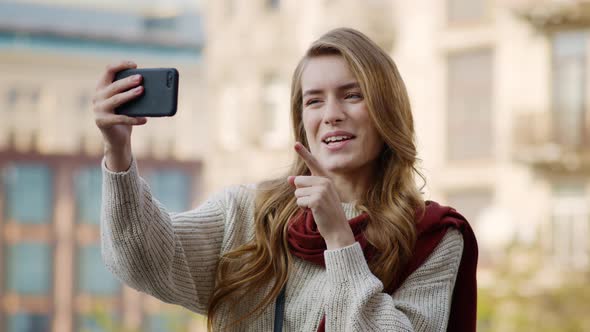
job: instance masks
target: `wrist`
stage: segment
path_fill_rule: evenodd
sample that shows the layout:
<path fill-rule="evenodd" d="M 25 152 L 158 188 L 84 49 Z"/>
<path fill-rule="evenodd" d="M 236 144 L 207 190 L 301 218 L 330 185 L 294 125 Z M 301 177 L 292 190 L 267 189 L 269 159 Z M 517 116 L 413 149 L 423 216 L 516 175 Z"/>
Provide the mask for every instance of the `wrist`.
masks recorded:
<path fill-rule="evenodd" d="M 112 144 L 105 141 L 103 146 L 104 148 L 104 154 L 119 155 L 123 154 L 126 152 L 131 150 L 131 146 L 130 142 L 126 142 L 121 144 Z"/>
<path fill-rule="evenodd" d="M 331 233 L 324 237 L 328 250 L 333 250 L 350 246 L 356 242 L 355 238 L 350 226 L 346 225 L 347 227 L 337 231 Z"/>
<path fill-rule="evenodd" d="M 113 146 L 105 144 L 104 149 L 104 154 L 105 158 L 106 166 L 110 171 L 115 172 L 123 172 L 128 170 L 131 164 L 132 160 L 132 156 L 131 149 L 130 145 L 118 146 Z"/>

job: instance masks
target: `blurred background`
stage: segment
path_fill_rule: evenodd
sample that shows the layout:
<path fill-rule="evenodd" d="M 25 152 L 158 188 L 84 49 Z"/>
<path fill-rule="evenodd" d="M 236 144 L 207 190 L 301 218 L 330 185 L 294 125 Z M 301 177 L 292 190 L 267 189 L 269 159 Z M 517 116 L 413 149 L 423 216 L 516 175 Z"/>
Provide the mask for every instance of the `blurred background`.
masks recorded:
<path fill-rule="evenodd" d="M 290 75 L 309 43 L 333 27 L 347 26 L 361 30 L 386 50 L 396 62 L 409 90 L 416 122 L 421 168 L 427 177 L 426 198 L 457 207 L 473 224 L 480 244 L 478 315 L 478 331 L 590 331 L 590 0 L 249 0 L 46 1 L 0 1 L 0 331 L 14 332 L 127 331 L 204 331 L 205 319 L 179 307 L 165 304 L 120 284 L 102 265 L 100 251 L 101 136 L 94 123 L 91 101 L 96 82 L 107 64 L 129 58 L 143 67 L 177 67 L 180 73 L 179 110 L 173 118 L 150 119 L 147 125 L 134 128 L 132 145 L 143 177 L 148 181 L 157 198 L 172 211 L 189 210 L 215 191 L 231 184 L 255 182 L 284 174 L 293 157 L 289 117 Z"/>

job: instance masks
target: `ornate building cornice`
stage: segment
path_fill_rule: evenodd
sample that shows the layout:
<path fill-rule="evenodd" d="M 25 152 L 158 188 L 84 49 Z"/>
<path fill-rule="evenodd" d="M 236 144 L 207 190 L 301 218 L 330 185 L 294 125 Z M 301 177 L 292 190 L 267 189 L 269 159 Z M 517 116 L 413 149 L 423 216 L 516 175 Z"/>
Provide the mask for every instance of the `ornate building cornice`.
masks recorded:
<path fill-rule="evenodd" d="M 528 0 L 510 1 L 506 0 L 507 4 L 511 7 L 517 15 L 525 19 L 538 28 L 544 30 L 559 28 L 571 27 L 590 26 L 590 0 Z"/>

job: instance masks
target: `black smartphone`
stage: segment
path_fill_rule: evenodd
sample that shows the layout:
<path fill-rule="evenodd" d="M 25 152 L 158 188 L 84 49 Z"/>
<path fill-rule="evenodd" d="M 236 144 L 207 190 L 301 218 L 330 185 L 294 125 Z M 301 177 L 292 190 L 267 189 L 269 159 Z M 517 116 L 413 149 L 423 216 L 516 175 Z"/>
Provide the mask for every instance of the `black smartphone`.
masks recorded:
<path fill-rule="evenodd" d="M 135 117 L 157 117 L 172 116 L 176 114 L 177 109 L 179 74 L 175 68 L 138 68 L 136 69 L 129 69 L 118 72 L 115 76 L 115 81 L 132 75 L 139 74 L 143 77 L 141 83 L 144 89 L 141 95 L 121 105 L 115 109 L 115 113 Z"/>

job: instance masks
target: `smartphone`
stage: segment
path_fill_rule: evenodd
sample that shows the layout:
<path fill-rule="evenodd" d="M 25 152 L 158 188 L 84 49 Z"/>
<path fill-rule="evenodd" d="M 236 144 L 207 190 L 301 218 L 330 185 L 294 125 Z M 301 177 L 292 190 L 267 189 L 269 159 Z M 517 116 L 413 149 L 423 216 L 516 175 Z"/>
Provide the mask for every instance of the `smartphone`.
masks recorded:
<path fill-rule="evenodd" d="M 129 69 L 118 72 L 115 76 L 115 81 L 139 73 L 142 77 L 141 85 L 144 87 L 143 94 L 121 105 L 115 109 L 115 114 L 121 114 L 133 117 L 162 117 L 175 115 L 177 110 L 179 75 L 178 71 L 174 68 L 138 68 L 134 69 Z"/>

